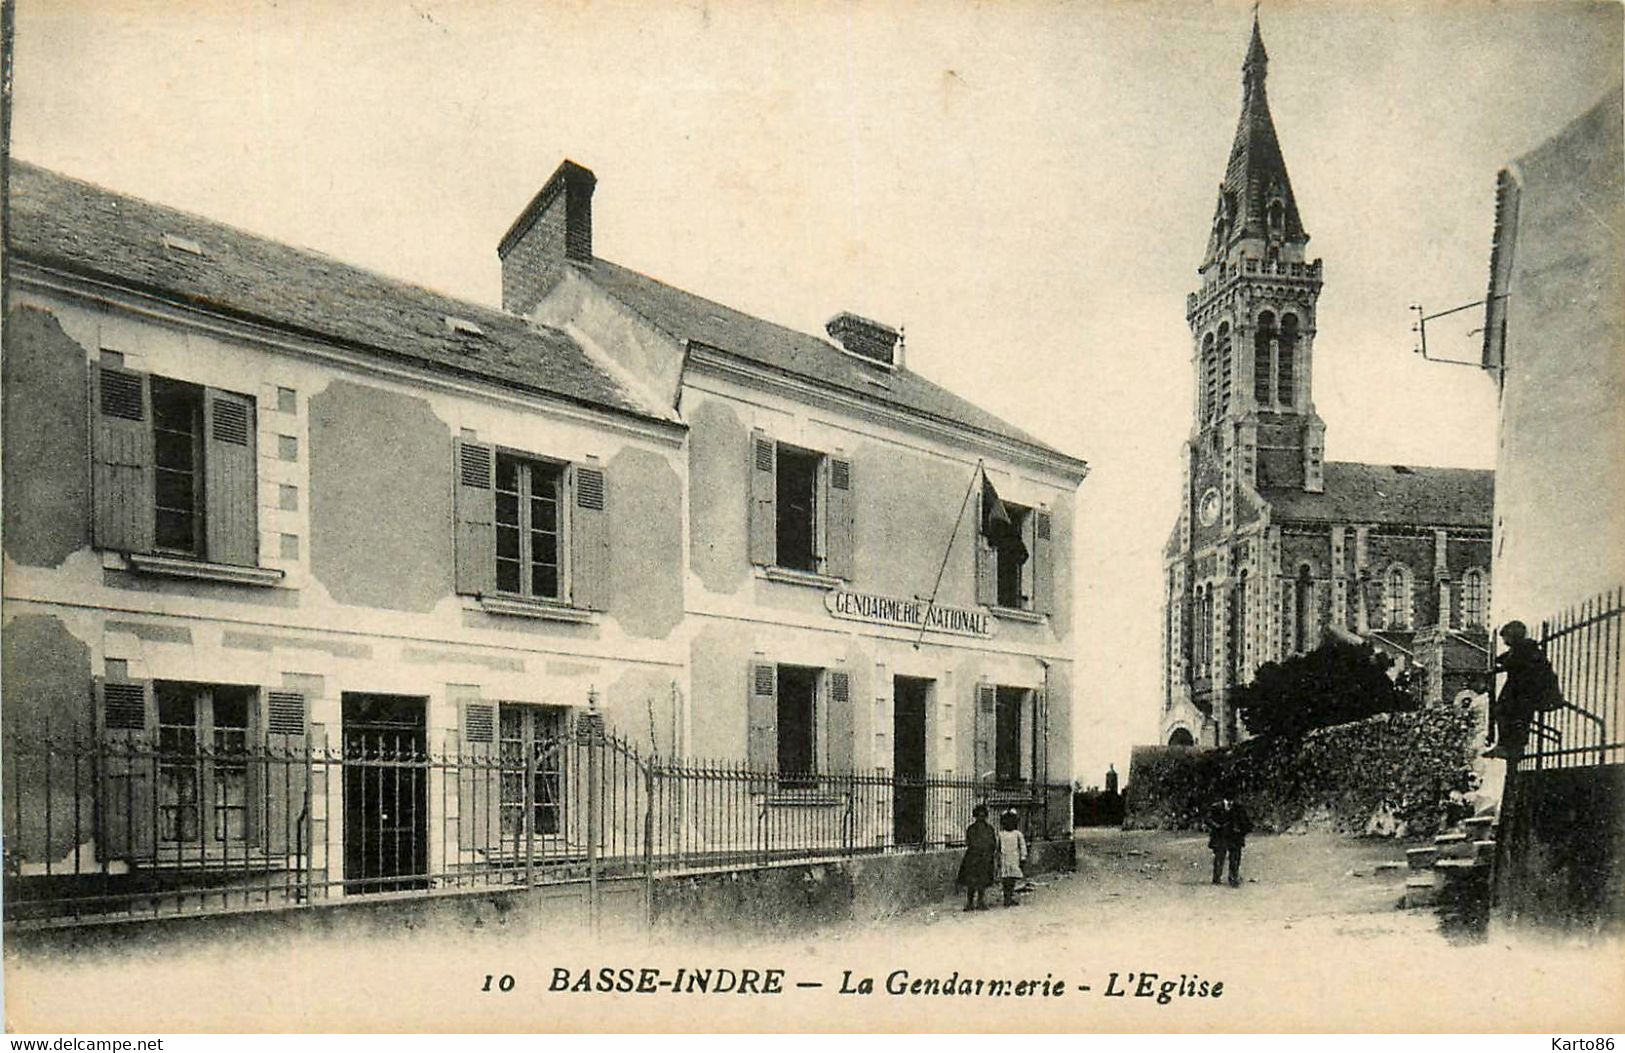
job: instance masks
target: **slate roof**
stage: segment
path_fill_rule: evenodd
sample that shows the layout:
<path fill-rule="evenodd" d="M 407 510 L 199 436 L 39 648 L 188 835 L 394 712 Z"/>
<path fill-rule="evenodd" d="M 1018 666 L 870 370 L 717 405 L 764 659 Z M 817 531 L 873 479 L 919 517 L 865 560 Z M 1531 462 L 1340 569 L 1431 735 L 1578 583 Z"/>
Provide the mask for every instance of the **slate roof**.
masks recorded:
<path fill-rule="evenodd" d="M 673 338 L 705 345 L 761 366 L 960 427 L 968 427 L 1020 444 L 1082 472 L 1086 463 L 1060 451 L 907 368 L 890 370 L 863 362 L 824 339 L 774 324 L 661 282 L 609 261 L 598 259 L 579 267 L 580 274 Z"/>
<path fill-rule="evenodd" d="M 1269 489 L 1262 492 L 1272 507 L 1273 522 L 1360 523 L 1438 527 L 1490 527 L 1493 513 L 1494 474 L 1491 470 L 1385 465 L 1327 461 L 1324 465 L 1325 493 L 1315 494 L 1293 489 Z"/>
<path fill-rule="evenodd" d="M 490 307 L 460 300 L 343 263 L 316 252 L 289 246 L 196 215 L 113 192 L 15 159 L 10 166 L 10 246 L 21 256 L 179 301 L 443 372 L 646 418 L 676 420 L 670 409 L 646 405 L 566 334 Z M 484 335 L 459 335 L 448 326 L 447 316 L 474 322 Z M 165 235 L 196 242 L 204 256 L 165 246 Z"/>

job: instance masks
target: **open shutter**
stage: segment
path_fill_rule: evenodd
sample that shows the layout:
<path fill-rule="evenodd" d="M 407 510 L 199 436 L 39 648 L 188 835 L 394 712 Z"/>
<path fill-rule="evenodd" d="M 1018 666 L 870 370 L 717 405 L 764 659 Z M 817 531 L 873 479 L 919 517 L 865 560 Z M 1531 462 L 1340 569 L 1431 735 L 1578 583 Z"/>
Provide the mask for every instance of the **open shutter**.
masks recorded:
<path fill-rule="evenodd" d="M 206 394 L 205 448 L 206 550 L 209 561 L 252 567 L 258 563 L 257 485 L 256 478 L 256 422 L 254 401 L 244 396 L 210 388 Z"/>
<path fill-rule="evenodd" d="M 828 575 L 850 581 L 854 575 L 854 526 L 855 492 L 851 460 L 832 456 L 828 461 L 829 475 L 827 510 L 827 557 L 825 570 Z"/>
<path fill-rule="evenodd" d="M 1049 614 L 1054 612 L 1054 577 L 1052 533 L 1052 521 L 1049 512 L 1036 510 L 1032 513 L 1033 527 L 1033 542 L 1031 548 L 1033 583 L 1033 609 L 1036 613 Z"/>
<path fill-rule="evenodd" d="M 265 694 L 265 707 L 262 722 L 265 732 L 265 756 L 261 780 L 264 790 L 264 843 L 269 854 L 283 855 L 297 853 L 308 856 L 311 850 L 310 753 L 307 697 L 301 692 L 269 689 Z"/>
<path fill-rule="evenodd" d="M 978 496 L 977 509 L 972 537 L 975 551 L 975 590 L 976 602 L 981 605 L 991 607 L 997 604 L 997 579 L 993 550 L 981 527 L 985 514 L 981 507 L 982 498 Z"/>
<path fill-rule="evenodd" d="M 1049 720 L 1047 690 L 1040 688 L 1033 692 L 1033 731 L 1034 753 L 1031 777 L 1034 783 L 1041 787 L 1048 783 L 1048 766 Z"/>
<path fill-rule="evenodd" d="M 455 473 L 454 499 L 455 511 L 455 579 L 457 593 L 476 595 L 495 591 L 495 527 L 494 454 L 492 446 L 459 437 L 454 443 Z"/>
<path fill-rule="evenodd" d="M 996 734 L 996 687 L 988 684 L 978 684 L 976 688 L 975 707 L 974 752 L 975 763 L 973 777 L 976 781 L 991 784 L 996 774 L 995 738 Z"/>
<path fill-rule="evenodd" d="M 157 759 L 154 747 L 154 708 L 151 681 L 111 682 L 99 677 L 94 680 L 102 753 L 99 826 L 104 859 L 150 858 L 156 842 L 157 804 L 155 797 Z"/>
<path fill-rule="evenodd" d="M 95 420 L 93 456 L 94 542 L 97 548 L 128 552 L 147 552 L 152 550 L 154 523 L 154 476 L 150 386 L 147 374 L 105 364 L 91 366 Z"/>
<path fill-rule="evenodd" d="M 826 707 L 828 735 L 827 761 L 830 772 L 847 773 L 853 771 L 854 735 L 854 710 L 850 673 L 836 669 L 829 674 L 828 702 Z"/>
<path fill-rule="evenodd" d="M 498 708 L 495 702 L 470 700 L 459 703 L 459 725 L 462 741 L 457 753 L 458 775 L 458 845 L 463 851 L 486 851 L 501 845 L 500 793 L 501 779 L 501 757 L 498 739 Z"/>
<path fill-rule="evenodd" d="M 776 667 L 769 663 L 752 663 L 749 668 L 747 715 L 747 761 L 750 768 L 756 771 L 772 771 L 777 769 L 777 712 Z M 766 784 L 757 784 L 757 789 L 764 789 Z"/>
<path fill-rule="evenodd" d="M 751 432 L 749 476 L 749 558 L 754 565 L 771 566 L 776 559 L 776 449 L 772 440 L 759 428 Z"/>
<path fill-rule="evenodd" d="M 571 593 L 574 606 L 591 610 L 605 610 L 609 604 L 610 546 L 606 504 L 607 499 L 605 473 L 601 468 L 578 464 L 572 467 L 573 507 L 569 524 L 571 559 Z"/>

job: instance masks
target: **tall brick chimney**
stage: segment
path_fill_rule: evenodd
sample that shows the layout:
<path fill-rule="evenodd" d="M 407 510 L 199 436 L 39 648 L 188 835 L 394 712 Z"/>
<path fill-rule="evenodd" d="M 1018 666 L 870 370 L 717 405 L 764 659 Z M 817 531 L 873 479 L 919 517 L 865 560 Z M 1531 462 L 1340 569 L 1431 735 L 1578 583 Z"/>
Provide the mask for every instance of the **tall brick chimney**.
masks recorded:
<path fill-rule="evenodd" d="M 516 314 L 526 314 L 536 305 L 559 267 L 568 263 L 589 263 L 593 260 L 591 202 L 597 179 L 589 169 L 565 159 L 522 212 L 498 244 L 498 252 L 502 265 L 502 308 Z"/>

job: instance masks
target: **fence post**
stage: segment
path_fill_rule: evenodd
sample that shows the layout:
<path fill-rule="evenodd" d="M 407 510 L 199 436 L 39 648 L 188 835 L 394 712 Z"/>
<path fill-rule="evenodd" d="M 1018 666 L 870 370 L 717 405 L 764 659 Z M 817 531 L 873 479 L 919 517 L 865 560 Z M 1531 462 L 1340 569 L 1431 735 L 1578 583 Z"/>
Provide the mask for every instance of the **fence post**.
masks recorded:
<path fill-rule="evenodd" d="M 652 758 L 647 764 L 643 764 L 645 804 L 643 830 L 643 841 L 645 900 L 645 914 L 646 922 L 652 930 L 654 919 L 654 860 L 653 845 L 656 778 L 655 771 L 655 762 Z"/>
<path fill-rule="evenodd" d="M 599 752 L 603 744 L 603 718 L 596 708 L 596 699 L 590 696 L 591 708 L 580 719 L 578 739 L 586 747 L 587 779 L 587 839 L 586 852 L 588 876 L 588 919 L 590 928 L 596 930 L 599 918 L 599 841 L 602 824 L 602 790 L 599 779 L 600 759 Z"/>

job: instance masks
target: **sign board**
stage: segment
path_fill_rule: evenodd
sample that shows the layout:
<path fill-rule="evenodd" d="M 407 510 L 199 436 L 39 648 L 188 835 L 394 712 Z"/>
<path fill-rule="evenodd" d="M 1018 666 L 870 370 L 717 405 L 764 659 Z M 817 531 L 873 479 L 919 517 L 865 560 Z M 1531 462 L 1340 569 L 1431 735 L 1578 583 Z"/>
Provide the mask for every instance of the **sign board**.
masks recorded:
<path fill-rule="evenodd" d="M 986 609 L 957 607 L 930 603 L 922 599 L 905 599 L 834 589 L 825 594 L 825 607 L 837 618 L 905 628 L 981 638 L 990 638 L 996 633 L 996 621 Z"/>

